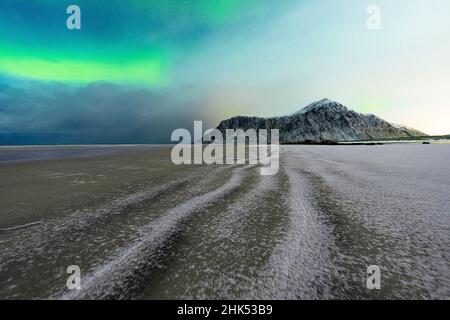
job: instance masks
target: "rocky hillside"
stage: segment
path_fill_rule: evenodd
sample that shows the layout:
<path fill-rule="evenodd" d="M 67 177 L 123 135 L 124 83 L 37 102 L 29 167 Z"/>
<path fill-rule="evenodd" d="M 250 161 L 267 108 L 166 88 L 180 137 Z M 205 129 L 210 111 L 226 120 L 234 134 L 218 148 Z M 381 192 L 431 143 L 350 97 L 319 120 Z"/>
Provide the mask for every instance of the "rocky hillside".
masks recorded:
<path fill-rule="evenodd" d="M 327 99 L 323 99 L 309 105 L 290 116 L 266 118 L 238 116 L 227 120 L 221 121 L 217 128 L 224 133 L 226 129 L 280 129 L 280 143 L 298 143 L 313 142 L 317 143 L 332 142 L 394 138 L 412 137 L 426 134 L 404 126 L 396 126 L 371 114 L 362 114 L 349 109 L 341 104 Z"/>

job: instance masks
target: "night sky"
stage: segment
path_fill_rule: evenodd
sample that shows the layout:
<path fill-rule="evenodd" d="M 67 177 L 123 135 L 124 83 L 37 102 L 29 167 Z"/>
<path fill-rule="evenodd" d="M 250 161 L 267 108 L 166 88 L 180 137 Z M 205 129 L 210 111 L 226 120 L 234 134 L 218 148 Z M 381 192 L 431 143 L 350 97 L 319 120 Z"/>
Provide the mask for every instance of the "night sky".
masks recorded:
<path fill-rule="evenodd" d="M 324 98 L 338 101 L 359 112 L 373 113 L 389 121 L 407 125 L 431 134 L 450 134 L 449 78 L 450 74 L 450 2 L 445 0 L 393 0 L 375 1 L 353 0 L 296 1 L 248 0 L 161 0 L 149 1 L 127 0 L 77 0 L 70 2 L 59 0 L 0 0 L 0 144 L 160 143 L 169 142 L 171 131 L 178 127 L 191 128 L 194 120 L 203 120 L 206 126 L 213 127 L 222 119 L 237 115 L 273 116 L 293 113 L 310 102 Z M 366 25 L 367 7 L 376 3 L 381 9 L 381 30 L 369 30 Z M 75 4 L 81 8 L 81 30 L 67 30 L 67 6 Z"/>

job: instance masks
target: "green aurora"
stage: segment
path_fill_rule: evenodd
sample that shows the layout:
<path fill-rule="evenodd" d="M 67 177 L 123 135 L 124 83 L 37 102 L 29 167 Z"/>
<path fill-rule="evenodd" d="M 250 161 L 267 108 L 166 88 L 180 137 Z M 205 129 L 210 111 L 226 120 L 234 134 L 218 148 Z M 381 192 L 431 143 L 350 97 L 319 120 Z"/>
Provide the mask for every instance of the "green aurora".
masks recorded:
<path fill-rule="evenodd" d="M 72 3 L 61 0 L 1 0 L 0 5 L 0 144 L 57 143 L 122 143 L 167 142 L 173 129 L 179 127 L 192 127 L 192 120 L 201 120 L 214 127 L 220 119 L 236 115 L 274 116 L 292 113 L 311 102 L 326 97 L 340 102 L 360 112 L 373 113 L 389 121 L 408 125 L 431 134 L 449 134 L 450 108 L 447 103 L 450 47 L 449 2 L 440 0 L 378 1 L 382 15 L 382 29 L 373 32 L 366 27 L 367 9 L 372 1 L 306 0 L 271 1 L 267 0 L 127 0 L 77 0 Z M 81 10 L 81 30 L 67 30 L 67 6 L 77 4 Z"/>

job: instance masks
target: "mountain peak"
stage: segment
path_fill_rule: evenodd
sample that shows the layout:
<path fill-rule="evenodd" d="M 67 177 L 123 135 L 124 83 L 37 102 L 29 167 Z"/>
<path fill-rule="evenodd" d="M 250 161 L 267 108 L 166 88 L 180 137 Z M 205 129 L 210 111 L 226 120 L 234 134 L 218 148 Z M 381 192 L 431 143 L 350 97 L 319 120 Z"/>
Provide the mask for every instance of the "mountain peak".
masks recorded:
<path fill-rule="evenodd" d="M 334 102 L 336 101 L 333 101 L 327 98 L 324 98 L 318 101 L 312 103 L 320 103 L 324 104 Z"/>
<path fill-rule="evenodd" d="M 325 98 L 318 101 L 312 103 L 308 105 L 296 113 L 297 114 L 304 114 L 313 110 L 316 110 L 322 108 L 338 109 L 342 109 L 347 110 L 347 108 L 341 104 L 335 101 L 330 100 L 330 99 Z"/>

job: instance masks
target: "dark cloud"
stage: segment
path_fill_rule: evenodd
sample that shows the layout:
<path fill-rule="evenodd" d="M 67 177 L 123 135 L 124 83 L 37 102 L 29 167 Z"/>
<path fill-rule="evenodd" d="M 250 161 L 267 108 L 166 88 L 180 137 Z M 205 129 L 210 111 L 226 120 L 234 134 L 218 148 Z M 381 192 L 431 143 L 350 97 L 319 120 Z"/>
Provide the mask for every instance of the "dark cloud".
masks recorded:
<path fill-rule="evenodd" d="M 156 92 L 146 89 L 129 88 L 107 83 L 98 83 L 76 88 L 59 84 L 35 84 L 23 86 L 12 86 L 0 83 L 0 144 L 74 144 L 97 143 L 165 143 L 170 142 L 170 136 L 172 131 L 177 128 L 192 128 L 193 120 L 204 120 L 202 109 L 195 95 L 188 92 L 182 93 L 183 101 L 178 101 L 179 91 L 174 89 L 169 92 L 160 89 Z"/>

